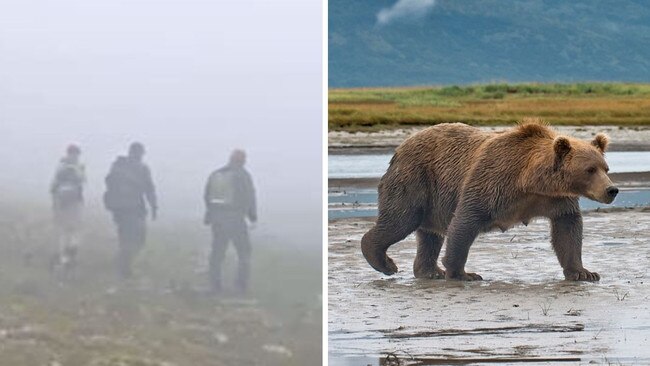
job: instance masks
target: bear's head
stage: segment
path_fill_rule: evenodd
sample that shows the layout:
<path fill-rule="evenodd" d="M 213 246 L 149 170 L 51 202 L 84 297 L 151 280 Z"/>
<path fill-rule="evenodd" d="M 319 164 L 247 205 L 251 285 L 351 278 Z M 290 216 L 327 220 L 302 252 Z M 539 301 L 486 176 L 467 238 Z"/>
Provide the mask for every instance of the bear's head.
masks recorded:
<path fill-rule="evenodd" d="M 608 204 L 612 202 L 618 193 L 618 188 L 614 186 L 608 175 L 609 168 L 604 158 L 604 154 L 608 145 L 608 137 L 600 132 L 592 141 L 587 141 L 561 136 L 554 137 L 553 146 L 555 161 L 554 170 L 559 173 L 569 194 L 583 196 L 599 202 Z"/>

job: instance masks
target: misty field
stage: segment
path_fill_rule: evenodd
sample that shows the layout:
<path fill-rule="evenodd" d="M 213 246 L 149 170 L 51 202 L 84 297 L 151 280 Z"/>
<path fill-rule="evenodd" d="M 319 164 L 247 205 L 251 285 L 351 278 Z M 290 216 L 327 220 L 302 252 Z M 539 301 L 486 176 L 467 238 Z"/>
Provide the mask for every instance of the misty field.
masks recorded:
<path fill-rule="evenodd" d="M 135 265 L 135 279 L 125 282 L 117 279 L 113 263 L 116 247 L 116 239 L 108 214 L 89 213 L 84 243 L 80 246 L 79 265 L 72 279 L 62 280 L 48 269 L 48 260 L 57 249 L 48 207 L 2 204 L 0 210 L 0 357 L 3 365 L 126 366 L 223 365 L 301 365 L 321 362 L 321 261 L 319 252 L 287 247 L 277 239 L 254 238 L 252 288 L 249 295 L 243 298 L 230 295 L 215 297 L 208 294 L 206 273 L 209 238 L 206 227 L 194 222 L 172 221 L 150 225 L 148 243 Z M 232 247 L 228 253 L 226 269 L 226 291 L 232 282 L 235 262 Z"/>
<path fill-rule="evenodd" d="M 541 117 L 555 125 L 605 125 L 636 126 L 650 124 L 650 84 L 596 83 L 552 84 L 496 84 L 461 86 L 394 88 L 332 89 L 329 92 L 329 130 L 365 131 L 412 126 L 429 125 L 448 122 L 461 122 L 474 125 L 501 125 L 510 124 L 529 116 Z"/>

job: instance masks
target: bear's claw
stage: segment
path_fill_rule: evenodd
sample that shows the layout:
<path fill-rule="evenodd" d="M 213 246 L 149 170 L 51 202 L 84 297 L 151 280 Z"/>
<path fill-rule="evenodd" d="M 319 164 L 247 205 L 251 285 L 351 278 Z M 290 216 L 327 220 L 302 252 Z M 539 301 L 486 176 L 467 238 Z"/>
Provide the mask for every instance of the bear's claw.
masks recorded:
<path fill-rule="evenodd" d="M 425 270 L 414 270 L 414 275 L 416 278 L 429 279 L 445 279 L 445 271 L 443 270 L 437 266 L 434 266 L 433 271 Z"/>
<path fill-rule="evenodd" d="M 452 275 L 448 270 L 445 278 L 448 280 L 472 281 L 480 281 L 484 279 L 479 275 L 475 273 L 470 273 L 464 272 L 459 274 L 453 275 Z"/>
<path fill-rule="evenodd" d="M 384 268 L 378 269 L 380 268 L 374 268 L 386 275 L 391 275 L 399 271 L 396 265 L 392 259 L 386 255 L 385 254 L 384 264 Z"/>
<path fill-rule="evenodd" d="M 564 271 L 565 279 L 571 281 L 600 281 L 600 275 L 595 272 L 591 272 L 583 268 L 579 270 L 568 271 Z"/>
<path fill-rule="evenodd" d="M 368 263 L 376 270 L 386 275 L 392 275 L 398 271 L 397 267 L 393 260 L 385 254 L 383 254 L 383 258 L 380 256 L 366 256 Z"/>
<path fill-rule="evenodd" d="M 361 247 L 363 255 L 367 261 L 374 269 L 387 275 L 391 275 L 397 272 L 398 268 L 392 259 L 386 254 L 386 250 L 382 250 L 370 245 L 362 239 Z"/>

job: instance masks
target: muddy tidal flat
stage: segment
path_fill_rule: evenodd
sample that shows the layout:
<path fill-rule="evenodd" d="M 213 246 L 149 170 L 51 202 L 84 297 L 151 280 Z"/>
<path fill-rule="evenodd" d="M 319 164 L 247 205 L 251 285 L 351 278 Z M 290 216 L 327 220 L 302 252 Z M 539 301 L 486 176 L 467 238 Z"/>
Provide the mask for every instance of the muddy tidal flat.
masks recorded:
<path fill-rule="evenodd" d="M 466 270 L 482 274 L 484 282 L 454 282 L 414 279 L 411 269 L 416 250 L 415 239 L 411 236 L 390 248 L 389 253 L 401 271 L 390 277 L 375 271 L 367 264 L 360 251 L 360 238 L 373 225 L 373 219 L 356 218 L 329 221 L 328 319 L 329 341 L 329 361 L 331 365 L 358 365 L 482 363 L 518 364 L 522 362 L 576 364 L 650 364 L 650 275 L 647 268 L 650 263 L 650 209 L 638 208 L 585 213 L 583 259 L 586 268 L 599 273 L 602 279 L 596 283 L 565 281 L 550 244 L 548 221 L 542 220 L 501 233 L 482 234 L 472 246 Z"/>

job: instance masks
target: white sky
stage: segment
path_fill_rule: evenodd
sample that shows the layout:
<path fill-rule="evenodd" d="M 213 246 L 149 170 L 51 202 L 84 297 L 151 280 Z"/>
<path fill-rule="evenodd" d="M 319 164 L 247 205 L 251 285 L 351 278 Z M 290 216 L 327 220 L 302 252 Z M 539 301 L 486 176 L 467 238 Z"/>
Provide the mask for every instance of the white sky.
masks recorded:
<path fill-rule="evenodd" d="M 148 151 L 147 160 L 158 182 L 162 215 L 200 216 L 201 190 L 209 172 L 225 163 L 232 148 L 241 147 L 249 152 L 249 167 L 259 191 L 261 222 L 309 220 L 308 225 L 320 239 L 321 191 L 321 30 L 321 1 L 309 0 L 265 1 L 261 0 L 212 1 L 186 0 L 3 0 L 0 5 L 0 195 L 11 194 L 12 198 L 25 196 L 44 201 L 48 199 L 47 186 L 56 163 L 68 143 L 74 141 L 81 144 L 90 177 L 89 201 L 97 201 L 103 189 L 103 178 L 111 161 L 134 140 L 143 141 Z"/>

